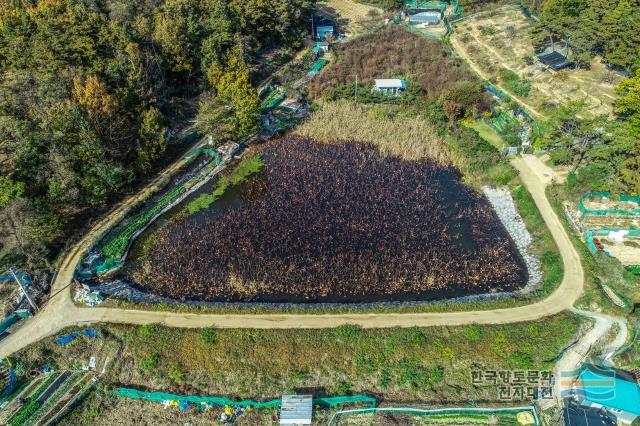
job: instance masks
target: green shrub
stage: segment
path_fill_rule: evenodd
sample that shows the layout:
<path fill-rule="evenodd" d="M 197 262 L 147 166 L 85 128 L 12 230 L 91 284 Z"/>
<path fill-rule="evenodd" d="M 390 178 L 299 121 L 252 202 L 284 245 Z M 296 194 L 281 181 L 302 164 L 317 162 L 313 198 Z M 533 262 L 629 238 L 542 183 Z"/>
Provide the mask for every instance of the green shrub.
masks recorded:
<path fill-rule="evenodd" d="M 168 376 L 173 382 L 178 383 L 182 382 L 184 380 L 185 376 L 185 375 L 180 366 L 176 363 L 171 365 L 168 371 Z"/>
<path fill-rule="evenodd" d="M 215 346 L 217 339 L 216 330 L 213 328 L 206 328 L 201 331 L 201 337 L 204 343 L 208 346 Z"/>
<path fill-rule="evenodd" d="M 465 326 L 463 330 L 463 334 L 468 340 L 473 341 L 479 341 L 482 337 L 482 332 L 481 327 L 475 324 L 470 324 Z"/>
<path fill-rule="evenodd" d="M 333 392 L 332 393 L 339 396 L 350 395 L 353 393 L 353 385 L 349 382 L 345 381 L 341 381 L 333 388 Z"/>
<path fill-rule="evenodd" d="M 159 328 L 160 328 L 158 324 L 145 324 L 147 325 L 142 325 L 138 327 L 138 336 L 144 339 L 148 339 L 155 335 L 159 332 Z"/>
<path fill-rule="evenodd" d="M 525 79 L 521 78 L 518 74 L 511 70 L 506 69 L 502 69 L 500 75 L 501 80 L 507 88 L 518 96 L 527 97 L 532 87 L 531 82 Z"/>
<path fill-rule="evenodd" d="M 569 164 L 572 160 L 572 155 L 570 150 L 564 147 L 560 147 L 553 150 L 549 153 L 550 160 L 556 165 L 564 165 Z"/>
<path fill-rule="evenodd" d="M 361 327 L 357 325 L 349 324 L 345 324 L 347 325 L 342 325 L 334 329 L 334 334 L 336 338 L 343 342 L 347 343 L 349 342 L 353 342 L 359 338 L 363 331 Z"/>
<path fill-rule="evenodd" d="M 139 365 L 140 370 L 146 373 L 150 373 L 156 370 L 158 366 L 159 362 L 159 357 L 157 354 L 153 354 L 148 356 L 141 361 Z"/>
<path fill-rule="evenodd" d="M 509 355 L 508 360 L 509 364 L 514 368 L 522 370 L 527 370 L 532 368 L 534 364 L 532 359 L 530 355 L 521 351 L 517 351 Z"/>

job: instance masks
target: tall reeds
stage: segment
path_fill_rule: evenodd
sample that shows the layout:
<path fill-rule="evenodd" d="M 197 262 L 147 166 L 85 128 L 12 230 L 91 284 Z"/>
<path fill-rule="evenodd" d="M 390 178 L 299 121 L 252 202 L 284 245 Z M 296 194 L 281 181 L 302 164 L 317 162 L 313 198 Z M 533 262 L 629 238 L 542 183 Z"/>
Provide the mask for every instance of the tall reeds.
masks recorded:
<path fill-rule="evenodd" d="M 376 145 L 384 155 L 392 155 L 402 159 L 413 161 L 429 159 L 441 165 L 447 165 L 451 163 L 451 154 L 444 139 L 437 135 L 436 129 L 424 119 L 419 117 L 395 119 L 379 113 L 377 109 L 357 105 L 347 102 L 333 102 L 326 104 L 319 110 L 306 122 L 294 130 L 295 134 L 311 138 L 318 141 L 331 143 L 346 140 L 365 141 Z"/>

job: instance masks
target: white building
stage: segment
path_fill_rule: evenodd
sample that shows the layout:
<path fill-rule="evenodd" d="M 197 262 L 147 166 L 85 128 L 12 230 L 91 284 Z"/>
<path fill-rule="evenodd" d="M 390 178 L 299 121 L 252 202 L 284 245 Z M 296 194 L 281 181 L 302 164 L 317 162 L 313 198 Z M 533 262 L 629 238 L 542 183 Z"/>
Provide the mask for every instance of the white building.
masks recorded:
<path fill-rule="evenodd" d="M 397 96 L 406 90 L 406 81 L 401 79 L 374 79 L 375 85 L 374 90 L 389 95 Z"/>

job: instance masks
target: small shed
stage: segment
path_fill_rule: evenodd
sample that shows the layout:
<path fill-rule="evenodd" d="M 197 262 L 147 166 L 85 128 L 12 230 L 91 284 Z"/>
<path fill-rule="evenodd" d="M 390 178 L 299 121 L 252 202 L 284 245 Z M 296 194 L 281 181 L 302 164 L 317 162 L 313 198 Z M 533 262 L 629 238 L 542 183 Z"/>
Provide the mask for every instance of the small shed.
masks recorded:
<path fill-rule="evenodd" d="M 574 66 L 574 62 L 568 61 L 567 58 L 569 53 L 567 48 L 563 49 L 556 49 L 555 46 L 549 46 L 541 52 L 536 55 L 539 61 L 550 69 L 554 71 L 558 71 L 562 69 Z"/>
<path fill-rule="evenodd" d="M 375 79 L 374 81 L 375 85 L 374 90 L 389 95 L 397 96 L 406 90 L 406 81 L 402 79 Z"/>
<path fill-rule="evenodd" d="M 316 43 L 313 49 L 313 52 L 316 53 L 324 52 L 328 52 L 330 48 L 330 43 L 325 40 L 323 41 L 316 42 Z"/>
<path fill-rule="evenodd" d="M 281 402 L 280 425 L 311 425 L 312 419 L 313 398 L 312 395 L 284 395 Z"/>

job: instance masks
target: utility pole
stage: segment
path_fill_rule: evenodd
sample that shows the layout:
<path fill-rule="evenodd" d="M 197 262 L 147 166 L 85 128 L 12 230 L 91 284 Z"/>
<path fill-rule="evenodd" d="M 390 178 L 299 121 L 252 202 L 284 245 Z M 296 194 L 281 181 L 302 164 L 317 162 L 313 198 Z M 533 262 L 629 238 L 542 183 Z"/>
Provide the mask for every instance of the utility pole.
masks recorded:
<path fill-rule="evenodd" d="M 355 78 L 355 102 L 357 105 L 357 101 L 358 85 L 358 75 L 356 75 Z"/>
<path fill-rule="evenodd" d="M 12 267 L 11 269 L 10 267 L 10 271 L 13 277 L 19 286 L 22 292 L 25 296 L 30 304 L 37 313 L 39 309 L 34 303 L 28 294 L 22 283 L 15 273 Z"/>
<path fill-rule="evenodd" d="M 315 41 L 314 23 L 314 17 L 312 13 L 311 20 L 311 39 Z"/>

